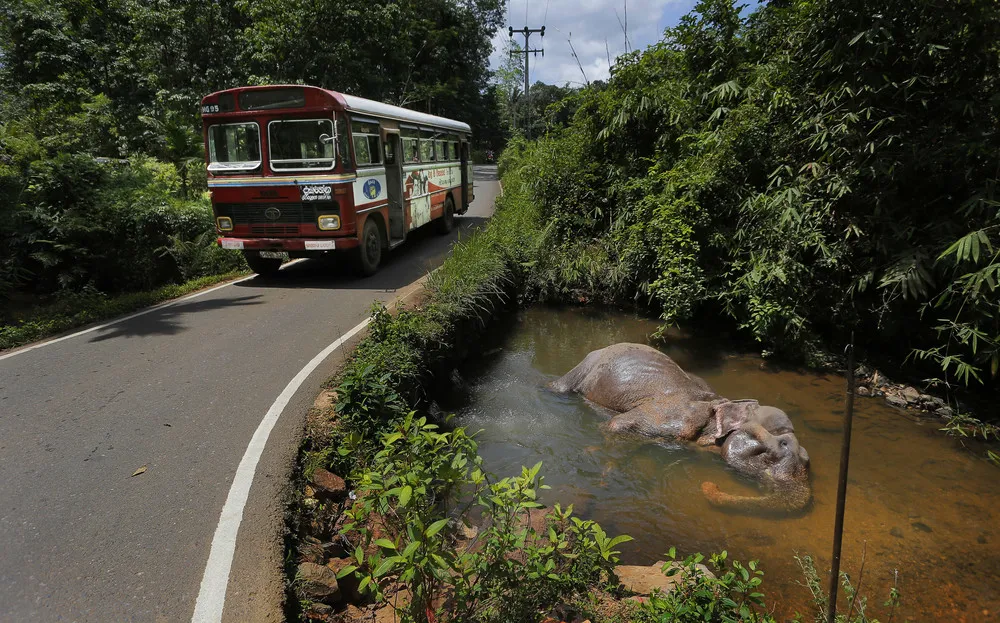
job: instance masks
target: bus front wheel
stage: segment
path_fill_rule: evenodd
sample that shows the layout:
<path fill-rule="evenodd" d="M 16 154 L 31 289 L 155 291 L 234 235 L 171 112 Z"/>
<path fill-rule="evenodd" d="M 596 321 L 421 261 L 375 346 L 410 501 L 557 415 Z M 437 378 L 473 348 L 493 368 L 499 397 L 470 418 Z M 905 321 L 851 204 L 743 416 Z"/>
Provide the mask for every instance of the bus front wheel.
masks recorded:
<path fill-rule="evenodd" d="M 368 218 L 365 222 L 359 247 L 355 251 L 355 263 L 357 271 L 363 276 L 370 276 L 376 273 L 380 265 L 382 253 L 382 244 L 381 235 L 378 227 L 372 218 Z"/>
<path fill-rule="evenodd" d="M 250 269 L 259 275 L 264 276 L 270 276 L 276 274 L 279 270 L 283 262 L 281 258 L 267 258 L 261 257 L 256 251 L 243 251 L 244 257 Z"/>

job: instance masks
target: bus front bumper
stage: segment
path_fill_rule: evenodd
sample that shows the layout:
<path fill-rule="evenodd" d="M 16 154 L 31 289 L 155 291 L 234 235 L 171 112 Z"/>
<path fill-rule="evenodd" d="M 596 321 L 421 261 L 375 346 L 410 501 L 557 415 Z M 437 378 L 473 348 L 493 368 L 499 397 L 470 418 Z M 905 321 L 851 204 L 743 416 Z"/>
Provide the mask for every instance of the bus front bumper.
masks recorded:
<path fill-rule="evenodd" d="M 225 249 L 265 251 L 329 251 L 347 249 L 359 246 L 356 238 L 335 238 L 314 239 L 292 238 L 245 238 L 219 237 L 218 242 L 219 246 Z"/>

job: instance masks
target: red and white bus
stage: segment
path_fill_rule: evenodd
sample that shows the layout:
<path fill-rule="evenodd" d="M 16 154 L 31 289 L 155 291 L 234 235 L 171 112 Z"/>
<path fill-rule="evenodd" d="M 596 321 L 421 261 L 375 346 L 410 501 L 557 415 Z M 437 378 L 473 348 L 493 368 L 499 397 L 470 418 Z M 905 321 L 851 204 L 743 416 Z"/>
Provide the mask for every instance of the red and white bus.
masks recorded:
<path fill-rule="evenodd" d="M 285 257 L 310 257 L 337 251 L 350 251 L 363 275 L 375 273 L 385 252 L 402 243 L 410 231 L 433 221 L 443 234 L 454 228 L 454 215 L 465 213 L 474 195 L 469 154 L 470 127 L 464 123 L 311 86 L 278 85 L 236 88 L 207 95 L 201 102 L 209 186 L 221 247 L 242 250 L 250 267 L 259 274 L 276 273 Z"/>

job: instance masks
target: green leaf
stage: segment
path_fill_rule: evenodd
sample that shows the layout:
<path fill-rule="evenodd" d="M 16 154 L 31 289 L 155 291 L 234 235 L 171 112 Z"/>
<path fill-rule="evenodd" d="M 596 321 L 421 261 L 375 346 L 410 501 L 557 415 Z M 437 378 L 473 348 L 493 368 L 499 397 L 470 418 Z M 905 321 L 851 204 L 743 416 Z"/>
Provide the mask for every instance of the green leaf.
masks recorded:
<path fill-rule="evenodd" d="M 450 521 L 446 518 L 437 521 L 431 524 L 426 530 L 425 535 L 429 538 L 435 535 Z"/>
<path fill-rule="evenodd" d="M 409 543 L 403 551 L 401 556 L 408 559 L 412 555 L 414 551 L 419 548 L 422 542 L 418 540 L 416 540 Z"/>
<path fill-rule="evenodd" d="M 374 541 L 374 545 L 384 548 L 389 549 L 396 550 L 397 548 L 395 544 L 391 541 L 382 537 L 381 539 Z"/>
<path fill-rule="evenodd" d="M 389 572 L 393 568 L 397 561 L 397 557 L 388 557 L 380 564 L 373 574 L 375 578 L 381 577 Z"/>
<path fill-rule="evenodd" d="M 399 495 L 399 506 L 404 507 L 408 504 L 412 496 L 413 491 L 411 486 L 406 485 L 401 488 Z"/>
<path fill-rule="evenodd" d="M 359 568 L 354 565 L 348 565 L 343 568 L 336 575 L 337 579 L 343 578 L 355 572 Z"/>

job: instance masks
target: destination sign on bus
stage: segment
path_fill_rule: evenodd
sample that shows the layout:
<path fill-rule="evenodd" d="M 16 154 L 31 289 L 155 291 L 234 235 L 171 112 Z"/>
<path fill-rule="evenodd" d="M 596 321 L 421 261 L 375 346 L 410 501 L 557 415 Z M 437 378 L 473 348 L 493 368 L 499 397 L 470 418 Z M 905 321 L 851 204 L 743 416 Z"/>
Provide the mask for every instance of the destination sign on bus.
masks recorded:
<path fill-rule="evenodd" d="M 300 200 L 304 202 L 328 201 L 332 200 L 332 185 L 305 185 L 300 188 Z"/>

